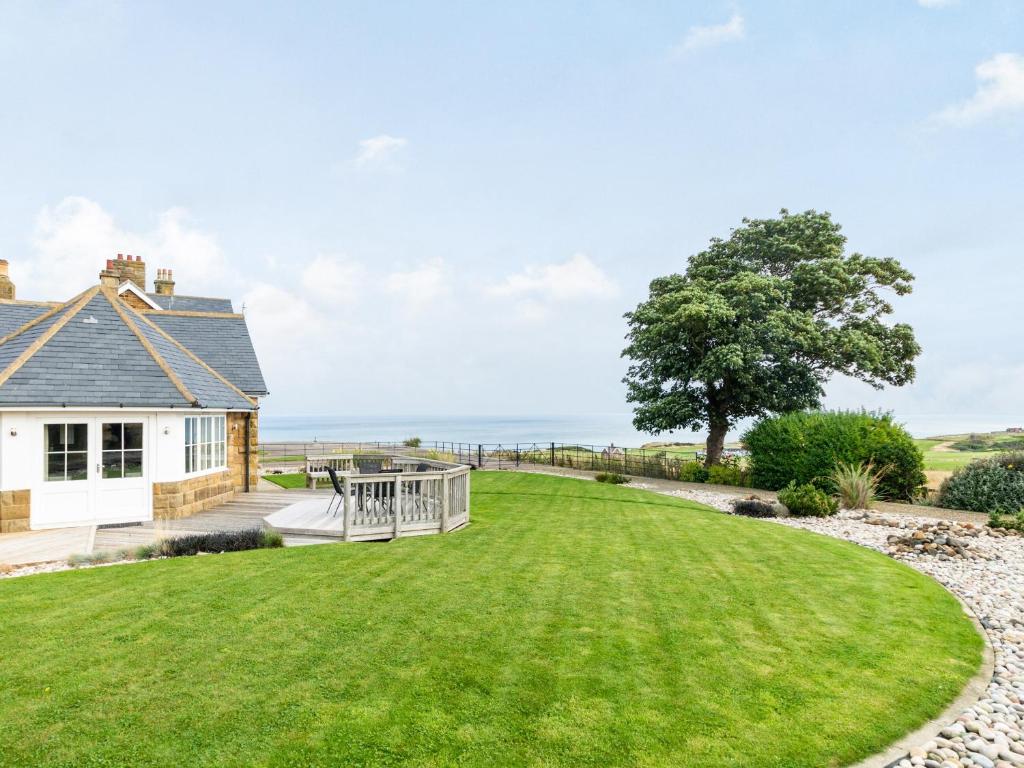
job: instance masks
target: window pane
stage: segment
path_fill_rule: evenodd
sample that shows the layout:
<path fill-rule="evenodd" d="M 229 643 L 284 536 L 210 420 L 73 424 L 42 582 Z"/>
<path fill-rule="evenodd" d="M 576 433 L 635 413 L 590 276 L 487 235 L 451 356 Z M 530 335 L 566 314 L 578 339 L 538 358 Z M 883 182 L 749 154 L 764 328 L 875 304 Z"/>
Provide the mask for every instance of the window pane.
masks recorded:
<path fill-rule="evenodd" d="M 49 452 L 64 451 L 64 435 L 65 429 L 64 425 L 55 424 L 45 425 L 46 437 L 46 450 Z"/>
<path fill-rule="evenodd" d="M 216 421 L 217 425 L 217 439 L 221 441 L 225 439 L 225 417 L 218 417 Z"/>
<path fill-rule="evenodd" d="M 216 466 L 221 467 L 225 466 L 225 447 L 223 442 L 221 442 L 216 444 Z"/>
<path fill-rule="evenodd" d="M 212 446 L 208 443 L 203 446 L 203 453 L 201 465 L 203 469 L 209 469 L 212 465 L 212 459 L 211 452 Z"/>
<path fill-rule="evenodd" d="M 205 443 L 209 443 L 211 438 L 210 431 L 210 420 L 207 416 L 201 419 L 201 442 Z"/>
<path fill-rule="evenodd" d="M 143 465 L 142 467 L 143 456 L 142 451 L 124 451 L 124 477 L 129 478 L 143 477 Z"/>
<path fill-rule="evenodd" d="M 61 453 L 47 455 L 47 481 L 63 481 L 65 478 L 65 454 Z"/>
<path fill-rule="evenodd" d="M 198 446 L 194 446 L 191 448 L 192 464 L 193 471 L 197 471 L 200 469 L 199 460 L 199 450 Z"/>
<path fill-rule="evenodd" d="M 139 423 L 124 424 L 124 448 L 127 450 L 141 450 L 143 447 L 143 425 Z"/>
<path fill-rule="evenodd" d="M 81 453 L 71 453 L 67 454 L 67 480 L 84 480 L 88 479 L 88 469 L 87 454 L 83 452 Z"/>
<path fill-rule="evenodd" d="M 114 424 L 102 424 L 102 448 L 104 451 L 111 450 L 121 450 L 123 446 L 122 441 L 122 425 L 118 423 Z"/>
<path fill-rule="evenodd" d="M 104 479 L 121 478 L 123 474 L 122 455 L 121 451 L 104 451 L 102 455 L 102 476 Z"/>
<path fill-rule="evenodd" d="M 192 472 L 191 452 L 191 448 L 186 444 L 185 451 L 185 469 L 186 473 Z"/>
<path fill-rule="evenodd" d="M 185 439 L 186 445 L 190 445 L 194 443 L 194 419 L 188 416 L 185 420 Z"/>
<path fill-rule="evenodd" d="M 84 452 L 88 450 L 88 424 L 67 424 L 67 447 L 68 451 Z"/>

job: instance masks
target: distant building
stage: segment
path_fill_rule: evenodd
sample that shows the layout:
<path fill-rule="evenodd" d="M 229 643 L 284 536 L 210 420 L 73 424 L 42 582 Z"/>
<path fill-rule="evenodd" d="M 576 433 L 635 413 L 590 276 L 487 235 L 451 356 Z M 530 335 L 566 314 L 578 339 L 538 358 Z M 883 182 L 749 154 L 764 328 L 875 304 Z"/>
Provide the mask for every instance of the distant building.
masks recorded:
<path fill-rule="evenodd" d="M 1007 433 L 1015 434 L 1024 433 L 1024 427 L 1012 427 L 1007 429 Z"/>

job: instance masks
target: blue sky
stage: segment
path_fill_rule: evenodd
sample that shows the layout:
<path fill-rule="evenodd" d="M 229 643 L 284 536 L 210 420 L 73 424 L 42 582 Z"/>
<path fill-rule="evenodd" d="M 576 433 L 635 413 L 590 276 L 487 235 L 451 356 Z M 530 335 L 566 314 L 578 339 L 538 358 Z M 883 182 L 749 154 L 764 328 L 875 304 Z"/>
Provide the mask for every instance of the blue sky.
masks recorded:
<path fill-rule="evenodd" d="M 899 414 L 980 413 L 1024 419 L 1018 395 L 1024 380 L 1019 321 L 1024 244 L 1024 4 L 1013 0 L 881 0 L 862 2 L 514 3 L 118 3 L 0 2 L 0 256 L 7 258 L 21 298 L 64 298 L 82 289 L 114 252 L 140 253 L 151 267 L 174 267 L 180 293 L 226 294 L 245 305 L 272 391 L 267 413 L 551 414 L 624 411 L 621 315 L 643 297 L 651 277 L 684 269 L 686 257 L 746 217 L 814 207 L 832 211 L 858 252 L 899 258 L 917 274 L 915 294 L 898 302 L 898 318 L 913 323 L 925 350 L 915 386 L 881 393 L 841 380 L 829 388 L 830 405 L 894 408 Z"/>

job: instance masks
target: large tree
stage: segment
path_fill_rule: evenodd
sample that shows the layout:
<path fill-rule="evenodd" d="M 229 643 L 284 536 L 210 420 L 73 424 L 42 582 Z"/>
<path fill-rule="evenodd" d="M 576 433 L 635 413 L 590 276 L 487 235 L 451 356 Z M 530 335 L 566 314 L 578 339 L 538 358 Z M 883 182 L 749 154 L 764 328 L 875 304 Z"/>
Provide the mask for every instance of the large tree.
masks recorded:
<path fill-rule="evenodd" d="M 725 240 L 714 238 L 707 249 L 691 257 L 685 273 L 655 279 L 650 285 L 650 297 L 626 316 L 629 328 L 624 356 L 632 361 L 625 379 L 637 429 L 654 433 L 679 429 L 709 429 L 706 464 L 719 463 L 727 432 L 739 419 L 820 406 L 824 384 L 837 372 L 881 388 L 886 384 L 901 386 L 914 380 L 914 360 L 921 351 L 908 324 L 886 322 L 894 309 L 883 294 L 910 294 L 913 275 L 892 258 L 872 258 L 845 251 L 846 239 L 827 211 L 792 214 L 783 209 L 777 219 L 747 219 Z"/>

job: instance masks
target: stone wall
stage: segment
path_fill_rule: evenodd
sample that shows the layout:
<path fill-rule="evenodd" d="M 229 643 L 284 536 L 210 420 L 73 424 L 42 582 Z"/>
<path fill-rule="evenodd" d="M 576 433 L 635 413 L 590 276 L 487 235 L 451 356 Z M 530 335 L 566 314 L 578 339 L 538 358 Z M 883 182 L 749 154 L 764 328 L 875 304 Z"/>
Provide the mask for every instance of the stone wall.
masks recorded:
<path fill-rule="evenodd" d="M 191 516 L 231 500 L 234 496 L 234 487 L 231 470 L 223 471 L 175 482 L 157 483 L 153 484 L 154 505 L 153 514 L 155 519 L 173 519 Z"/>
<path fill-rule="evenodd" d="M 30 526 L 31 490 L 0 491 L 0 534 L 28 531 Z"/>
<path fill-rule="evenodd" d="M 232 479 L 233 487 L 240 492 L 245 491 L 245 435 L 246 413 L 228 413 L 227 418 L 227 462 Z M 250 484 L 250 490 L 255 490 L 259 479 L 258 470 L 259 466 L 258 447 L 258 412 L 252 412 L 251 417 L 251 426 L 249 442 L 250 456 L 248 469 Z"/>

